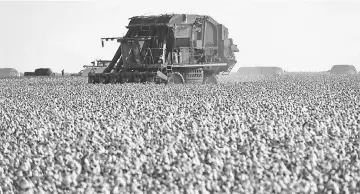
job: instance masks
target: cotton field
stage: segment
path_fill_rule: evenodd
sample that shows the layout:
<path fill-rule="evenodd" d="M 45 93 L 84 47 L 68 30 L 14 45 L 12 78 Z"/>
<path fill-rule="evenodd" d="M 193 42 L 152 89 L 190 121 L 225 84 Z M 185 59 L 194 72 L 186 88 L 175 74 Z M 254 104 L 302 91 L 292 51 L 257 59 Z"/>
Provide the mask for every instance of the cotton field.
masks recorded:
<path fill-rule="evenodd" d="M 241 79 L 234 76 L 219 78 L 220 85 L 194 85 L 118 84 L 114 85 L 88 84 L 85 77 L 25 77 L 0 79 L 0 193 L 102 193 L 106 194 L 127 193 L 302 193 L 360 193 L 360 75 L 293 74 Z"/>

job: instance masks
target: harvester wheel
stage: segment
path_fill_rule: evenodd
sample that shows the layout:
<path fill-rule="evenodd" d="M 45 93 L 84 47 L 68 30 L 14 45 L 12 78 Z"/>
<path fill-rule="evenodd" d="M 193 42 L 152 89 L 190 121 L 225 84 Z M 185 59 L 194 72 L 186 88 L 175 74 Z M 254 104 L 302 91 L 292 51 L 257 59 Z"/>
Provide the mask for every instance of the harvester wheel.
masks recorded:
<path fill-rule="evenodd" d="M 218 82 L 216 76 L 212 75 L 210 76 L 208 76 L 204 77 L 203 85 L 204 84 L 217 84 Z"/>
<path fill-rule="evenodd" d="M 185 82 L 183 76 L 178 72 L 172 72 L 174 73 L 170 73 L 168 76 L 168 84 L 184 84 Z"/>

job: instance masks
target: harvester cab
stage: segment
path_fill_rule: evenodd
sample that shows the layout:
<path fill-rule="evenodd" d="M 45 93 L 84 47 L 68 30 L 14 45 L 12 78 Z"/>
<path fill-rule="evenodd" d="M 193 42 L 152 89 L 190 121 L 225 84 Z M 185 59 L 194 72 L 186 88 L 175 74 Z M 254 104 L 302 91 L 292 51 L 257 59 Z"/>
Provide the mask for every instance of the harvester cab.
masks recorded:
<path fill-rule="evenodd" d="M 224 26 L 208 16 L 180 14 L 166 14 L 168 15 L 146 16 L 138 16 L 130 18 L 127 34 L 123 37 L 101 38 L 102 46 L 108 41 L 116 41 L 120 44 L 112 60 L 102 73 L 89 72 L 88 83 L 120 83 L 135 82 L 178 83 L 217 83 L 216 75 L 222 72 L 225 74 L 230 72 L 236 63 L 234 52 L 239 52 L 238 48 L 228 36 L 228 29 Z"/>

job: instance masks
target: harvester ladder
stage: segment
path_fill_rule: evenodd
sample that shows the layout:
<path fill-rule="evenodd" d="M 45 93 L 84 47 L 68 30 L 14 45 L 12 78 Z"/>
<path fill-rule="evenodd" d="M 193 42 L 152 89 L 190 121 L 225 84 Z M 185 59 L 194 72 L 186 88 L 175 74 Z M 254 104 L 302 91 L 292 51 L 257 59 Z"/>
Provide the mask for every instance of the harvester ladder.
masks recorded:
<path fill-rule="evenodd" d="M 232 63 L 232 65 L 226 70 L 228 71 L 225 71 L 221 74 L 224 75 L 229 75 L 231 71 L 235 65 L 237 63 Z"/>

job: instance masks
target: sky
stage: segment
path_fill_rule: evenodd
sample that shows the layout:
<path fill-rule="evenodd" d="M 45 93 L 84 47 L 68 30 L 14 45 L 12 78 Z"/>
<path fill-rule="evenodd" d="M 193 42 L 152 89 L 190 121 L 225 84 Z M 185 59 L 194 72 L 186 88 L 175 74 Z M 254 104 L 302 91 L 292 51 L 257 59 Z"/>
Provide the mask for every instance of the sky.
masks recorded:
<path fill-rule="evenodd" d="M 95 59 L 107 59 L 111 60 L 117 49 L 118 43 L 105 43 L 105 48 L 101 47 L 100 37 L 113 37 L 122 36 L 128 31 L 125 27 L 128 23 L 130 17 L 140 15 L 150 15 L 168 13 L 182 13 L 208 15 L 227 27 L 229 31 L 229 35 L 238 47 L 239 51 L 236 55 L 237 63 L 233 71 L 243 66 L 275 66 L 280 67 L 287 71 L 326 71 L 336 64 L 351 64 L 360 70 L 360 1 L 340 0 L 336 1 L 304 0 L 223 0 L 219 1 L 201 0 L 185 0 L 177 1 L 161 0 L 113 1 L 108 0 L 96 1 L 0 1 L 0 68 L 14 68 L 21 72 L 33 71 L 37 68 L 50 68 L 57 73 L 63 69 L 67 72 L 77 72 L 83 69 L 82 65 L 88 65 Z"/>

